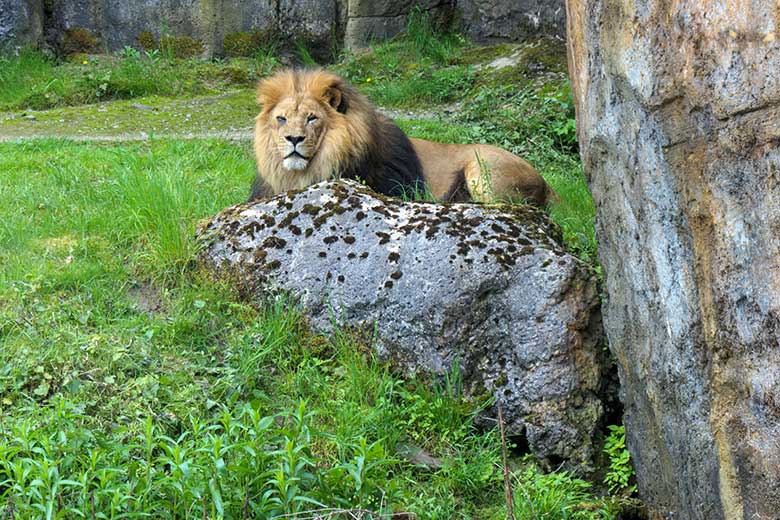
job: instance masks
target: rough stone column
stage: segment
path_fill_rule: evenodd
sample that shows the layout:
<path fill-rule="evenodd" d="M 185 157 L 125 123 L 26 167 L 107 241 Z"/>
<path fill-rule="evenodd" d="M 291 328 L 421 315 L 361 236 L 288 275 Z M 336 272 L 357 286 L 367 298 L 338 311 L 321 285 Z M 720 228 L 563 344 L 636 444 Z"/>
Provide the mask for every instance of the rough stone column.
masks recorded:
<path fill-rule="evenodd" d="M 629 446 L 635 461 L 640 492 L 657 518 L 692 519 L 771 519 L 780 518 L 780 76 L 780 3 L 768 0 L 567 0 L 569 58 L 583 162 L 596 205 L 600 257 L 606 278 L 605 324 L 611 347 L 618 360 Z"/>

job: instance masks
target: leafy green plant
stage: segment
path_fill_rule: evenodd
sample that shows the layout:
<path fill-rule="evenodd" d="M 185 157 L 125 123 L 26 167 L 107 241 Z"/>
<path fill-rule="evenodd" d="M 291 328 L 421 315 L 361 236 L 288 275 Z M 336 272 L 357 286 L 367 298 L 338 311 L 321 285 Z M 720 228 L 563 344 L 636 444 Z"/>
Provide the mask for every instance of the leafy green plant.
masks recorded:
<path fill-rule="evenodd" d="M 141 52 L 134 48 L 129 46 L 124 46 L 122 51 L 122 55 L 124 59 L 133 60 L 137 60 L 141 58 Z"/>
<path fill-rule="evenodd" d="M 624 425 L 609 425 L 610 434 L 605 441 L 604 452 L 609 456 L 609 469 L 604 478 L 604 483 L 612 493 L 622 493 L 628 495 L 633 494 L 636 490 L 636 486 L 631 483 L 635 475 L 631 460 L 630 453 L 626 447 L 626 437 Z"/>
<path fill-rule="evenodd" d="M 532 464 L 524 470 L 513 474 L 514 486 L 513 485 L 514 511 L 516 518 L 547 520 L 612 520 L 615 516 L 608 506 L 594 499 L 589 492 L 591 485 L 587 482 L 576 478 L 566 472 L 559 472 L 547 474 L 542 472 Z"/>

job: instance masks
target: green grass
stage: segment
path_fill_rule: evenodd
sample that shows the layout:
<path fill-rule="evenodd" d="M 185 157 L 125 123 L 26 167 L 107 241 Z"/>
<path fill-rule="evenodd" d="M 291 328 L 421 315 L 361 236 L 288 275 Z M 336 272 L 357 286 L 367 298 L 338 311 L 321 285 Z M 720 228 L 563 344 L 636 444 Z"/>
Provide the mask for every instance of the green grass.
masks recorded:
<path fill-rule="evenodd" d="M 0 518 L 266 518 L 324 507 L 365 509 L 375 513 L 364 518 L 387 518 L 391 512 L 412 511 L 422 519 L 505 519 L 506 513 L 498 432 L 477 428 L 473 419 L 482 404 L 461 397 L 456 372 L 443 385 L 402 377 L 374 357 L 369 338 L 344 329 L 325 337 L 310 330 L 302 314 L 285 298 L 249 303 L 233 289 L 198 272 L 191 263 L 197 248 L 192 236 L 198 220 L 246 198 L 255 168 L 249 145 L 215 140 L 152 140 L 145 143 L 100 145 L 48 139 L 0 144 L 0 396 Z M 577 154 L 569 86 L 556 61 L 557 50 L 533 43 L 517 67 L 495 74 L 476 67 L 515 48 L 476 48 L 459 36 L 435 30 L 422 13 L 414 13 L 406 35 L 344 59 L 334 67 L 380 105 L 443 112 L 441 104 L 460 103 L 460 109 L 436 119 L 407 118 L 397 122 L 411 136 L 456 143 L 485 142 L 505 147 L 530 161 L 562 198 L 550 209 L 572 251 L 595 265 L 594 211 Z M 102 134 L 199 130 L 249 127 L 255 107 L 250 90 L 201 104 L 190 96 L 249 85 L 278 66 L 275 49 L 268 47 L 251 58 L 219 63 L 175 60 L 128 51 L 122 57 L 89 57 L 61 64 L 27 51 L 17 58 L 0 60 L 0 110 L 59 107 L 36 114 L 37 120 L 0 119 L 7 136 L 77 129 Z M 626 503 L 630 467 L 624 447 L 614 435 L 607 446 L 612 471 L 606 486 L 598 488 L 565 472 L 545 473 L 528 457 L 509 457 L 516 519 L 615 519 Z M 437 467 L 418 467 L 404 458 L 405 447 L 421 448 L 441 462 Z M 69 107 L 118 97 L 160 107 L 158 112 L 138 111 L 126 100 L 101 106 Z M 425 192 L 407 194 L 412 199 L 427 198 Z M 187 97 L 173 103 L 158 96 Z M 611 485 L 617 496 L 601 495 Z"/>
<path fill-rule="evenodd" d="M 297 310 L 283 299 L 249 305 L 228 287 L 200 276 L 190 266 L 194 250 L 193 230 L 197 220 L 245 198 L 255 168 L 249 150 L 243 146 L 217 141 L 153 141 L 145 144 L 100 146 L 52 140 L 0 144 L 0 293 L 0 515 L 13 511 L 17 518 L 90 518 L 93 507 L 98 518 L 192 518 L 244 518 L 247 510 L 262 518 L 320 507 L 361 508 L 377 512 L 412 511 L 424 519 L 505 517 L 498 434 L 476 428 L 472 419 L 479 406 L 460 397 L 455 373 L 447 386 L 430 385 L 422 380 L 403 380 L 375 358 L 366 339 L 344 330 L 327 337 L 312 333 Z M 544 518 L 614 518 L 612 501 L 596 497 L 583 482 L 558 474 L 568 487 L 557 487 L 567 502 Z M 549 501 L 549 491 L 545 474 L 514 458 L 516 500 Z M 443 462 L 439 468 L 418 468 L 398 455 L 398 445 L 419 446 Z"/>
<path fill-rule="evenodd" d="M 0 111 L 33 109 L 38 110 L 54 107 L 79 105 L 114 99 L 129 99 L 148 95 L 175 96 L 215 93 L 232 86 L 250 87 L 276 63 L 261 53 L 250 59 L 236 59 L 223 63 L 165 58 L 158 51 L 143 53 L 127 51 L 123 56 L 75 56 L 64 62 L 58 62 L 34 50 L 25 49 L 16 57 L 0 57 Z"/>

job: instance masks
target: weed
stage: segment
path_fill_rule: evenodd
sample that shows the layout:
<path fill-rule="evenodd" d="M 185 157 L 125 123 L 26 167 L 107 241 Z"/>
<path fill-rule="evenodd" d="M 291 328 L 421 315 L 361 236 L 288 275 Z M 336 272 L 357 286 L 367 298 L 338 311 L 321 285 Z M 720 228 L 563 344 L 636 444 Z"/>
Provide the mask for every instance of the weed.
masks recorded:
<path fill-rule="evenodd" d="M 129 46 L 125 46 L 122 51 L 122 55 L 124 59 L 131 60 L 138 60 L 141 56 L 141 52 L 134 48 Z"/>
<path fill-rule="evenodd" d="M 306 67 L 312 68 L 317 66 L 317 63 L 306 45 L 300 41 L 296 41 L 296 52 L 299 59 L 302 64 Z"/>
<path fill-rule="evenodd" d="M 625 427 L 622 425 L 610 425 L 609 428 L 610 433 L 605 442 L 604 451 L 608 456 L 610 465 L 609 470 L 605 476 L 604 483 L 612 493 L 622 493 L 628 496 L 636 492 L 636 486 L 631 484 L 634 477 L 634 471 L 631 462 L 630 454 L 626 446 Z"/>
<path fill-rule="evenodd" d="M 606 505 L 594 499 L 589 492 L 590 484 L 582 480 L 576 478 L 565 472 L 560 472 L 549 474 L 544 474 L 531 463 L 527 468 L 513 475 L 514 485 L 514 510 L 517 518 L 529 518 L 567 520 L 610 520 L 615 518 L 614 512 Z"/>
<path fill-rule="evenodd" d="M 414 6 L 409 15 L 406 28 L 405 37 L 410 43 L 418 58 L 428 58 L 439 64 L 448 63 L 453 56 L 455 50 L 466 42 L 461 37 L 453 33 L 447 32 L 433 23 L 428 12 L 418 6 Z"/>

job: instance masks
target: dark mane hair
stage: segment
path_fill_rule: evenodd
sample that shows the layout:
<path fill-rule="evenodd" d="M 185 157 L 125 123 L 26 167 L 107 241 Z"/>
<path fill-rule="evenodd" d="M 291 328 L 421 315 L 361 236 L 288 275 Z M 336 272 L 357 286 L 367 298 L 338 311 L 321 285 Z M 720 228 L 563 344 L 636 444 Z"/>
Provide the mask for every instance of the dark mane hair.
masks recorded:
<path fill-rule="evenodd" d="M 399 197 L 424 190 L 424 180 L 420 162 L 409 139 L 397 125 L 378 113 L 377 126 L 373 129 L 375 133 L 374 140 L 377 146 L 366 156 L 360 161 L 354 163 L 345 171 L 341 172 L 341 178 L 364 180 L 369 187 L 378 193 L 394 197 Z"/>

